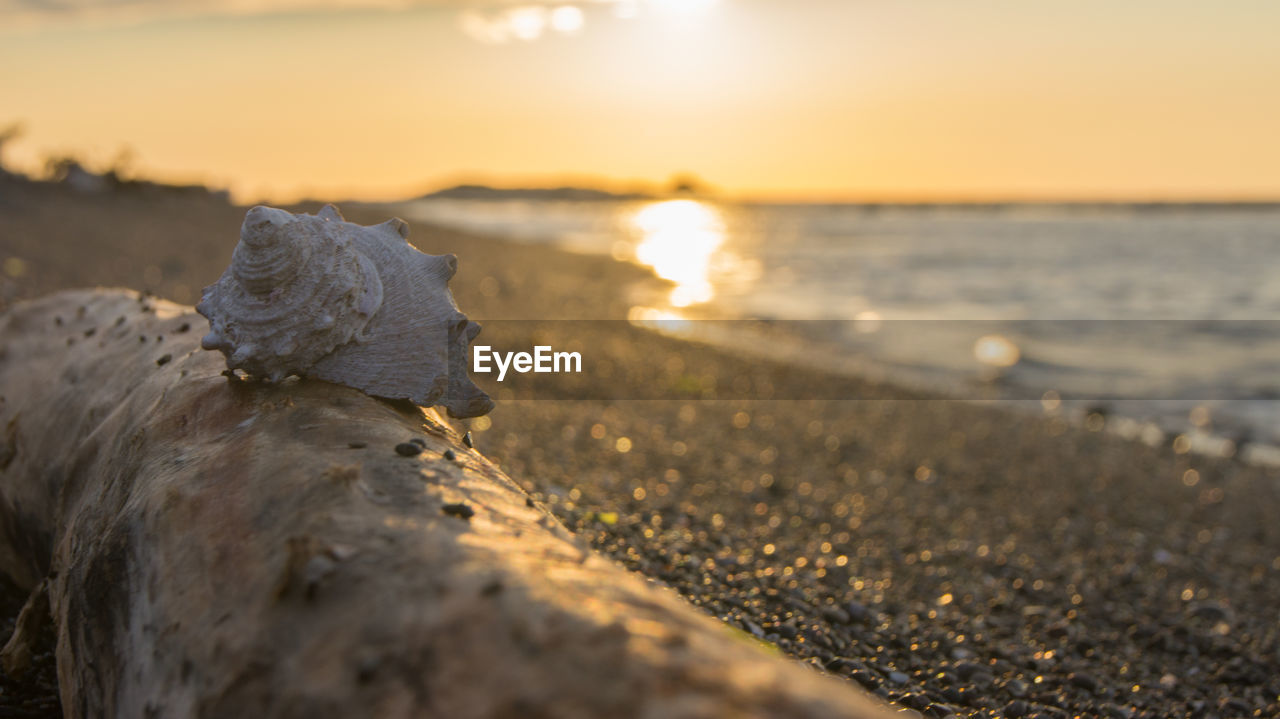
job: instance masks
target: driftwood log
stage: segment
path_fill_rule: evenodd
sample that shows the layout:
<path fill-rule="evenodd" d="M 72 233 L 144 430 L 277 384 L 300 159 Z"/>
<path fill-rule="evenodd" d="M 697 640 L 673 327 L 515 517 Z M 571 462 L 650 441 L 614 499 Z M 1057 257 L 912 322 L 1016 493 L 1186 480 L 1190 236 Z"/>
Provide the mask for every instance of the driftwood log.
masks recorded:
<path fill-rule="evenodd" d="M 56 625 L 59 686 L 68 717 L 655 717 L 879 717 L 890 710 L 856 688 L 769 653 L 663 590 L 590 551 L 428 409 L 382 401 L 334 384 L 293 380 L 273 387 L 225 376 L 222 355 L 197 349 L 204 321 L 187 308 L 117 289 L 64 293 L 13 307 L 0 323 L 0 569 L 33 594 L 3 657 L 16 671 L 39 617 L 49 611 Z"/>

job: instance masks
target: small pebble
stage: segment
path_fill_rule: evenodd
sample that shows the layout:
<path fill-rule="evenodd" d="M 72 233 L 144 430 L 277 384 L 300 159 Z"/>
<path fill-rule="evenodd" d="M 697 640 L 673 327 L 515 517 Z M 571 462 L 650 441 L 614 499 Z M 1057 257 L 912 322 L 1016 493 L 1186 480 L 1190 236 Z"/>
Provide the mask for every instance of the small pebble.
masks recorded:
<path fill-rule="evenodd" d="M 994 675 L 990 672 L 982 671 L 971 676 L 969 680 L 969 684 L 974 687 L 980 689 L 985 689 L 989 687 L 994 683 L 995 679 Z"/>
<path fill-rule="evenodd" d="M 176 333 L 184 333 L 190 330 L 191 327 L 189 322 L 185 322 L 177 328 Z"/>
<path fill-rule="evenodd" d="M 1073 685 L 1092 693 L 1097 691 L 1098 687 L 1098 682 L 1092 675 L 1081 672 L 1073 672 L 1068 678 L 1069 682 Z"/>
<path fill-rule="evenodd" d="M 832 672 L 847 672 L 858 668 L 857 662 L 851 659 L 843 657 L 832 657 L 827 663 L 826 668 Z"/>
<path fill-rule="evenodd" d="M 1134 714 L 1134 710 L 1128 707 L 1123 707 L 1112 704 L 1108 704 L 1103 707 L 1103 712 L 1109 717 L 1113 719 L 1131 719 Z"/>
<path fill-rule="evenodd" d="M 1052 638 L 1064 638 L 1070 634 L 1070 624 L 1064 620 L 1059 620 L 1048 625 L 1045 629 L 1045 634 Z"/>
<path fill-rule="evenodd" d="M 1028 712 L 1028 706 L 1026 702 L 1019 699 L 1011 702 L 1004 707 L 1003 716 L 1009 719 L 1019 719 L 1026 716 Z"/>
<path fill-rule="evenodd" d="M 910 708 L 922 711 L 928 710 L 933 703 L 926 694 L 914 692 L 906 695 L 900 699 L 900 703 Z"/>
<path fill-rule="evenodd" d="M 172 354 L 165 354 L 156 360 L 156 364 L 159 366 L 162 366 L 170 362 L 172 358 Z"/>
<path fill-rule="evenodd" d="M 363 441 L 352 441 L 348 443 L 348 447 L 352 449 L 361 449 L 367 447 L 367 443 Z"/>
<path fill-rule="evenodd" d="M 861 603 L 854 601 L 850 601 L 845 605 L 845 609 L 853 621 L 860 623 L 866 623 L 873 618 L 871 610 Z"/>
<path fill-rule="evenodd" d="M 366 683 L 373 678 L 382 662 L 381 658 L 377 657 L 366 657 L 358 662 L 357 667 L 357 680 L 361 683 Z"/>
<path fill-rule="evenodd" d="M 850 672 L 850 676 L 863 687 L 874 690 L 882 685 L 883 681 L 878 675 L 871 671 L 864 669 L 854 669 Z"/>
<path fill-rule="evenodd" d="M 1228 621 L 1231 617 L 1230 609 L 1217 603 L 1203 603 L 1191 607 L 1188 612 L 1191 617 L 1199 619 L 1203 619 L 1212 622 Z"/>
<path fill-rule="evenodd" d="M 401 456 L 410 457 L 416 456 L 422 453 L 423 448 L 417 444 L 412 442 L 406 442 L 395 445 L 395 452 Z"/>
<path fill-rule="evenodd" d="M 827 621 L 840 624 L 847 624 L 851 619 L 850 613 L 836 605 L 827 605 L 822 608 L 822 614 Z"/>
<path fill-rule="evenodd" d="M 464 445 L 469 448 L 473 448 L 474 446 L 472 436 L 469 431 L 463 435 L 462 440 Z"/>
<path fill-rule="evenodd" d="M 458 517 L 465 520 L 469 520 L 475 513 L 471 507 L 464 503 L 451 503 L 442 506 L 442 510 L 445 514 Z"/>
<path fill-rule="evenodd" d="M 945 719 L 949 718 L 956 719 L 957 713 L 956 709 L 944 703 L 934 703 L 929 710 L 930 715 Z"/>
<path fill-rule="evenodd" d="M 452 461 L 456 461 L 456 454 L 450 449 L 446 449 L 442 455 L 445 460 Z"/>

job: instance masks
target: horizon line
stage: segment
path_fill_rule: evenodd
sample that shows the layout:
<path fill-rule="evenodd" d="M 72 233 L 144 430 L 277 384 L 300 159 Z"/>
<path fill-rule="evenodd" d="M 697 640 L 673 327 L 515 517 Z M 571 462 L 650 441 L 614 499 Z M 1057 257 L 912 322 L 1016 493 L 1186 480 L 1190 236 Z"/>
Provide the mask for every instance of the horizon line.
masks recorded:
<path fill-rule="evenodd" d="M 401 195 L 377 199 L 362 195 L 358 190 L 318 192 L 304 188 L 288 193 L 240 192 L 224 183 L 194 176 L 134 176 L 123 181 L 172 188 L 202 187 L 213 192 L 228 192 L 232 205 L 243 206 L 268 203 L 291 205 L 314 203 L 395 204 L 421 200 L 433 194 L 464 186 L 475 186 L 502 192 L 570 190 L 597 191 L 626 199 L 625 195 L 642 196 L 647 199 L 691 199 L 729 204 L 792 205 L 939 206 L 1222 206 L 1257 207 L 1280 205 L 1280 193 L 1117 193 L 1113 194 L 986 192 L 981 193 L 929 192 L 842 193 L 828 191 L 798 192 L 721 192 L 708 182 L 702 192 L 682 193 L 663 187 L 661 183 L 566 176 L 559 180 L 535 180 L 507 182 L 475 179 L 430 184 L 427 190 L 407 190 Z M 59 181 L 11 171 L 9 177 L 35 183 L 55 183 Z"/>

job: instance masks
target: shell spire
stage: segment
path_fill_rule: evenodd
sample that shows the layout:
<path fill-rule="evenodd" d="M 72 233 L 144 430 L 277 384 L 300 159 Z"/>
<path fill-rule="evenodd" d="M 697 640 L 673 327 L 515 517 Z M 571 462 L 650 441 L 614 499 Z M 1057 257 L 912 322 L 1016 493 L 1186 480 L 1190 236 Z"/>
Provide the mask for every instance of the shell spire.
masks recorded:
<path fill-rule="evenodd" d="M 481 329 L 459 311 L 447 286 L 458 266 L 454 255 L 425 255 L 407 243 L 408 224 L 398 219 L 367 227 L 345 221 L 335 206 L 327 205 L 314 216 L 260 206 L 248 210 L 230 266 L 216 283 L 206 288 L 196 309 L 210 321 L 210 332 L 201 340 L 204 349 L 222 351 L 229 367 L 275 382 L 294 374 L 344 384 L 381 397 L 410 400 L 422 406 L 443 405 L 452 417 L 473 417 L 489 412 L 494 403 L 467 375 L 470 343 Z"/>

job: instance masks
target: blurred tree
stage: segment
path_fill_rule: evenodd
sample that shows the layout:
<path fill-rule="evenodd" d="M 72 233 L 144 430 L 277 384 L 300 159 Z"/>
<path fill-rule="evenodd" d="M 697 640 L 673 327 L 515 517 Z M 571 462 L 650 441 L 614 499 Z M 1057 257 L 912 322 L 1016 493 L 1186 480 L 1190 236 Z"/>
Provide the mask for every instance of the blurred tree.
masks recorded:
<path fill-rule="evenodd" d="M 0 130 L 0 174 L 7 174 L 4 161 L 4 148 L 6 144 L 16 139 L 23 134 L 24 129 L 21 123 L 14 122 Z"/>
<path fill-rule="evenodd" d="M 118 184 L 127 184 L 135 178 L 136 172 L 137 154 L 133 148 L 127 144 L 121 146 L 114 157 L 105 175 L 108 181 Z"/>
<path fill-rule="evenodd" d="M 76 170 L 82 170 L 82 166 L 78 159 L 69 154 L 54 154 L 46 156 L 44 163 L 45 167 L 45 173 L 48 178 L 56 182 L 60 182 L 64 180 Z"/>
<path fill-rule="evenodd" d="M 690 172 L 681 172 L 672 176 L 667 185 L 671 194 L 693 196 L 711 194 L 711 188 L 698 176 Z"/>

